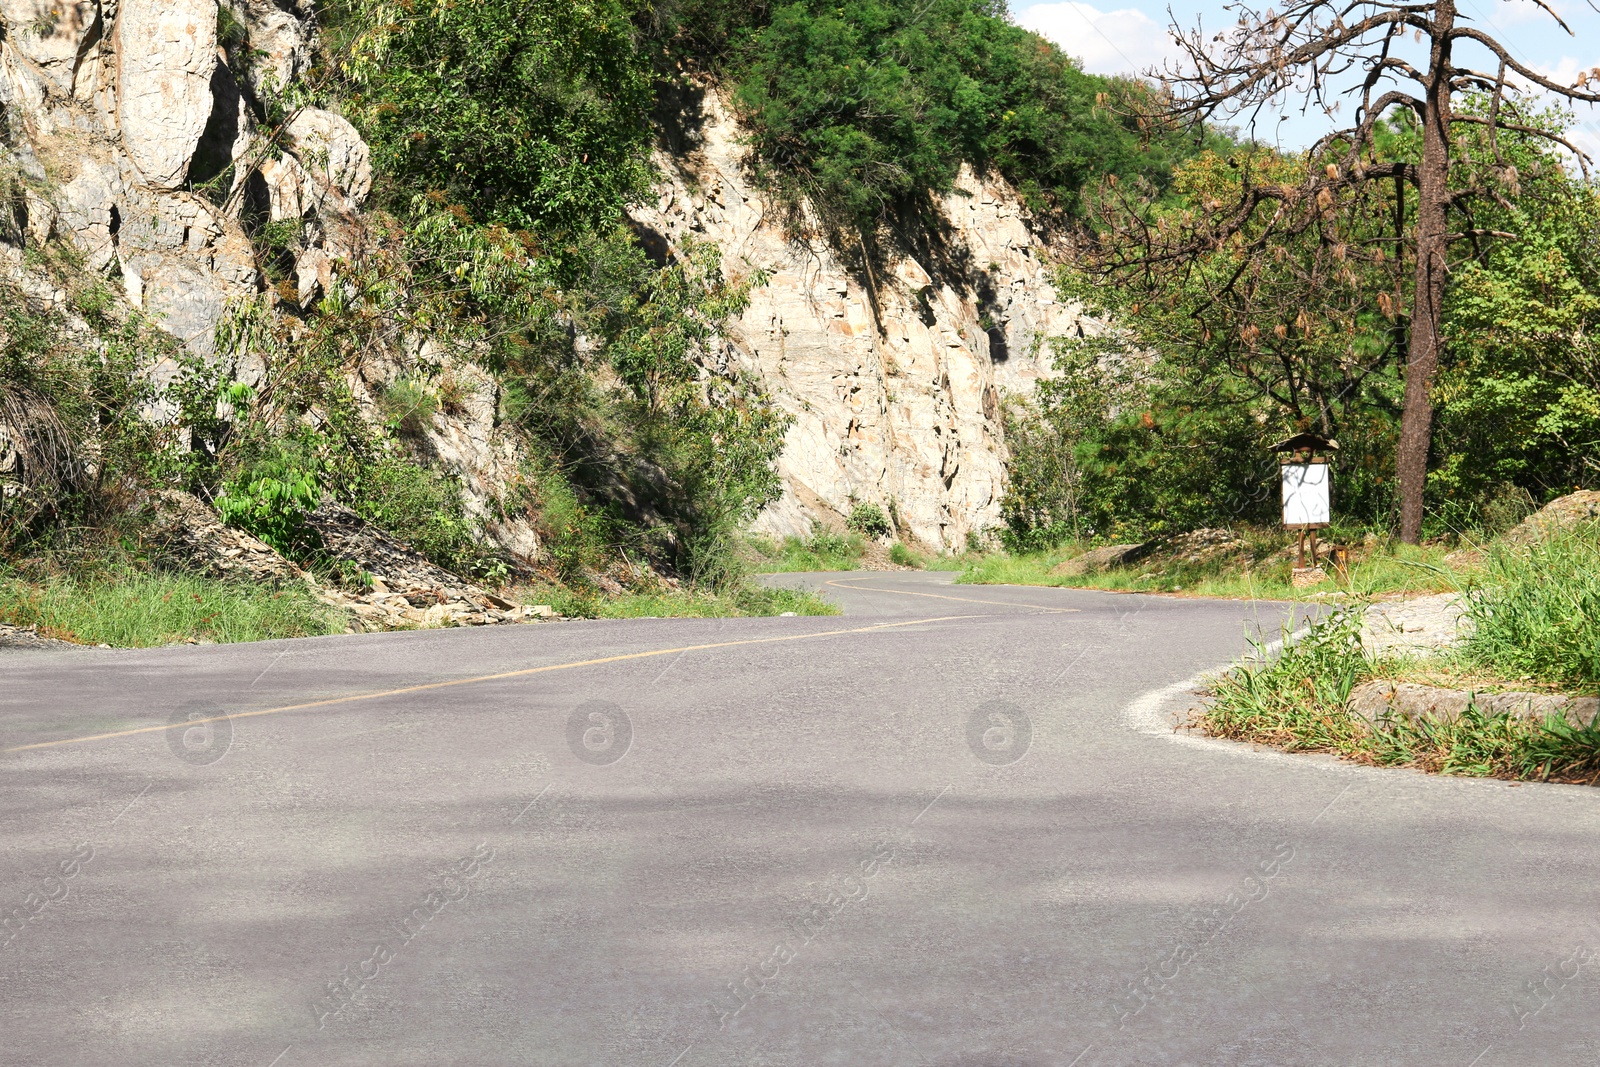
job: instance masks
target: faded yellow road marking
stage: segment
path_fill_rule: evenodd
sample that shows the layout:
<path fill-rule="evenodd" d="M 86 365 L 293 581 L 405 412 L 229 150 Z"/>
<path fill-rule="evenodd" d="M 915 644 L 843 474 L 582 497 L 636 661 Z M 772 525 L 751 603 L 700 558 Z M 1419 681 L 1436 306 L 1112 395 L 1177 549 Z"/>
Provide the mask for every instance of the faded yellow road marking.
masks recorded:
<path fill-rule="evenodd" d="M 917 619 L 832 631 L 720 642 L 653 650 L 417 685 L 369 693 L 357 694 L 271 708 L 248 711 L 73 738 L 29 744 L 5 749 L 5 754 L 191 727 L 200 724 L 323 707 L 519 677 L 543 673 L 667 655 L 723 648 L 795 641 L 870 632 L 913 625 L 978 618 L 985 616 L 949 616 Z"/>
<path fill-rule="evenodd" d="M 908 591 L 904 590 L 854 585 L 841 585 L 840 582 L 856 583 L 870 578 L 833 580 L 827 581 L 825 585 L 869 591 L 877 591 L 902 595 L 916 596 L 972 603 L 1031 609 L 1051 613 L 1072 613 L 1079 612 L 1083 609 L 1051 607 L 1013 602 L 1005 602 Z"/>

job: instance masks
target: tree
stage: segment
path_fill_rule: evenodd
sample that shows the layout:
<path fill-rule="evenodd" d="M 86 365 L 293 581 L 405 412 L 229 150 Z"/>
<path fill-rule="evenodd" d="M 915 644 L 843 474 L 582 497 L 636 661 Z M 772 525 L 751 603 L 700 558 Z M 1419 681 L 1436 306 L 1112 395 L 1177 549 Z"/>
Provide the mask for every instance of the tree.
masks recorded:
<path fill-rule="evenodd" d="M 1397 232 L 1367 241 L 1387 243 L 1411 266 L 1411 307 L 1395 309 L 1407 322 L 1405 381 L 1397 459 L 1401 539 L 1414 543 L 1420 538 L 1434 412 L 1431 391 L 1440 363 L 1449 248 L 1466 241 L 1477 254 L 1485 242 L 1516 236 L 1481 223 L 1483 209 L 1506 206 L 1520 195 L 1519 174 L 1497 144 L 1501 132 L 1543 139 L 1570 151 L 1582 167 L 1589 160 L 1560 133 L 1529 118 L 1533 106 L 1516 81 L 1571 101 L 1600 102 L 1589 83 L 1600 71 L 1584 73 L 1572 87 L 1559 85 L 1520 62 L 1495 38 L 1467 24 L 1453 0 L 1289 0 L 1281 12 L 1242 3 L 1229 5 L 1239 18 L 1234 29 L 1208 37 L 1201 28 L 1175 33 L 1184 60 L 1163 75 L 1169 93 L 1158 118 L 1192 125 L 1221 116 L 1255 115 L 1265 106 L 1294 94 L 1332 118 L 1346 96 L 1357 102 L 1352 121 L 1325 135 L 1306 156 L 1309 165 L 1298 183 L 1262 181 L 1245 169 L 1236 195 L 1228 202 L 1213 201 L 1189 223 L 1163 231 L 1133 227 L 1121 235 L 1142 242 L 1146 264 L 1179 262 L 1242 237 L 1245 249 L 1260 254 L 1284 234 L 1301 234 L 1336 215 L 1341 202 L 1375 183 L 1392 183 Z M 1420 150 L 1413 157 L 1380 152 L 1381 123 L 1403 115 L 1420 130 Z M 1485 137 L 1489 153 L 1457 158 L 1453 148 L 1467 132 Z M 1458 50 L 1485 54 L 1484 70 L 1457 59 Z M 1563 29 L 1572 32 L 1545 0 L 1533 1 Z M 1427 51 L 1415 64 L 1405 56 L 1417 44 Z"/>

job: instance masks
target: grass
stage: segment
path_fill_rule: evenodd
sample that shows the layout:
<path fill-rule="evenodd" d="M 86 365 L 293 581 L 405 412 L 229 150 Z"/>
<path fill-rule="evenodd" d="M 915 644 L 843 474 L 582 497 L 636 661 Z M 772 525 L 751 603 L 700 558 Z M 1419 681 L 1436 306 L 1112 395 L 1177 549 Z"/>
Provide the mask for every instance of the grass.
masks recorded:
<path fill-rule="evenodd" d="M 150 647 L 193 640 L 223 643 L 342 633 L 346 623 L 340 613 L 318 602 L 309 591 L 295 586 L 277 589 L 171 573 L 110 570 L 86 577 L 50 576 L 32 581 L 12 573 L 0 575 L 0 621 L 23 627 L 36 626 L 41 635 L 86 644 L 107 644 L 117 647 Z"/>
<path fill-rule="evenodd" d="M 1252 659 L 1229 670 L 1209 686 L 1209 703 L 1193 723 L 1213 736 L 1272 745 L 1289 751 L 1324 752 L 1374 766 L 1405 766 L 1436 773 L 1504 778 L 1593 782 L 1600 773 L 1600 731 L 1576 729 L 1556 717 L 1541 722 L 1504 714 L 1489 715 L 1472 708 L 1455 720 L 1396 718 L 1374 727 L 1348 710 L 1346 701 L 1354 687 L 1379 673 L 1360 646 L 1360 611 L 1339 611 L 1325 618 L 1275 656 L 1260 648 Z"/>
<path fill-rule="evenodd" d="M 1436 773 L 1594 783 L 1600 780 L 1600 718 L 1580 728 L 1555 715 L 1539 721 L 1508 714 L 1486 714 L 1473 707 L 1457 719 L 1397 718 L 1373 726 L 1346 707 L 1351 690 L 1372 677 L 1482 690 L 1499 688 L 1595 691 L 1600 687 L 1600 527 L 1589 527 L 1530 548 L 1493 547 L 1481 575 L 1466 589 L 1472 632 L 1461 647 L 1427 659 L 1371 657 L 1361 646 L 1361 607 L 1336 610 L 1273 656 L 1259 645 L 1254 656 L 1223 674 L 1210 685 L 1207 706 L 1193 724 L 1215 736 L 1267 744 L 1291 751 L 1327 752 L 1372 765 L 1413 767 Z"/>
<path fill-rule="evenodd" d="M 560 615 L 575 618 L 693 618 L 770 616 L 791 613 L 806 616 L 838 615 L 839 607 L 811 592 L 779 588 L 767 588 L 750 583 L 734 591 L 690 590 L 627 593 L 610 596 L 568 586 L 542 585 L 511 591 L 523 603 L 547 603 Z"/>
<path fill-rule="evenodd" d="M 1482 581 L 1468 592 L 1468 610 L 1475 626 L 1460 654 L 1467 665 L 1486 671 L 1592 694 L 1600 690 L 1600 524 L 1593 524 L 1545 540 L 1528 548 L 1494 547 L 1489 552 Z"/>
<path fill-rule="evenodd" d="M 817 526 L 810 538 L 787 537 L 780 541 L 754 536 L 747 539 L 746 559 L 754 571 L 761 573 L 777 573 L 856 570 L 866 549 L 866 539 L 859 533 L 837 534 Z"/>
<path fill-rule="evenodd" d="M 753 535 L 746 539 L 743 555 L 745 564 L 755 573 L 777 573 L 856 570 L 861 568 L 869 547 L 866 539 L 859 533 L 835 534 L 817 527 L 810 538 L 787 537 L 780 541 Z M 897 566 L 936 571 L 964 571 L 984 557 L 981 553 L 969 552 L 956 555 L 924 553 L 897 541 L 888 547 L 887 559 Z"/>
<path fill-rule="evenodd" d="M 1054 567 L 1085 552 L 1089 546 L 1074 544 L 1046 552 L 1022 554 L 992 553 L 967 560 L 956 582 L 967 584 L 1004 584 L 1091 588 L 1126 592 L 1173 593 L 1227 599 L 1321 600 L 1340 593 L 1353 597 L 1457 591 L 1466 587 L 1474 572 L 1469 567 L 1447 563 L 1449 549 L 1437 546 L 1410 546 L 1382 540 L 1349 566 L 1347 577 L 1331 573 L 1331 580 L 1306 589 L 1291 585 L 1292 560 L 1271 559 L 1284 545 L 1279 536 L 1246 533 L 1243 538 L 1250 542 L 1247 563 L 1236 556 L 1196 566 L 1164 557 L 1158 552 L 1143 562 L 1097 573 L 1072 576 L 1050 574 Z"/>

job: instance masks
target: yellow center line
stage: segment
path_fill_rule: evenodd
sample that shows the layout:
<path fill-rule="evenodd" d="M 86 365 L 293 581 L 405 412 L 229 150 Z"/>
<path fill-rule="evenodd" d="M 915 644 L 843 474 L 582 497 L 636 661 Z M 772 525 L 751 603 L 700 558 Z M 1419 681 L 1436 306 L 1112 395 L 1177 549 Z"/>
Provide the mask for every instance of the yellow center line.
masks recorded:
<path fill-rule="evenodd" d="M 841 585 L 840 581 L 852 583 L 872 579 L 852 579 L 830 580 L 824 584 L 831 586 L 869 591 L 877 591 L 902 595 L 916 596 L 972 603 L 1025 608 L 1051 613 L 1072 613 L 1079 612 L 1083 609 L 1050 607 L 1012 602 L 1003 602 L 908 591 L 904 590 L 854 585 Z"/>
<path fill-rule="evenodd" d="M 797 641 L 835 636 L 865 633 L 913 625 L 980 618 L 985 616 L 967 615 L 917 619 L 846 629 L 803 634 L 720 642 L 653 650 L 530 668 L 339 697 L 251 711 L 246 711 L 93 735 L 42 742 L 3 749 L 6 754 L 189 727 L 214 722 L 297 711 L 527 676 L 537 674 L 660 656 L 732 647 Z"/>

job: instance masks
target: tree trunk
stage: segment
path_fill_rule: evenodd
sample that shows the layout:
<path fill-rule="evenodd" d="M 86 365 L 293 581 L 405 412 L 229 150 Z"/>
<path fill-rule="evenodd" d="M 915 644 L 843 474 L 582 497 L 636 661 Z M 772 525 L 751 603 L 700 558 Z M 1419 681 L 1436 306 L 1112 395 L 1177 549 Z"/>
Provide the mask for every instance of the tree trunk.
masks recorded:
<path fill-rule="evenodd" d="M 1423 143 L 1415 233 L 1415 276 L 1397 467 L 1400 497 L 1400 537 L 1403 542 L 1413 544 L 1420 542 L 1433 414 L 1430 390 L 1440 362 L 1440 328 L 1446 277 L 1447 220 L 1451 106 L 1451 89 L 1447 77 L 1455 12 L 1454 0 L 1438 0 L 1435 6 L 1435 28 L 1430 59 L 1430 78 L 1422 127 Z"/>

